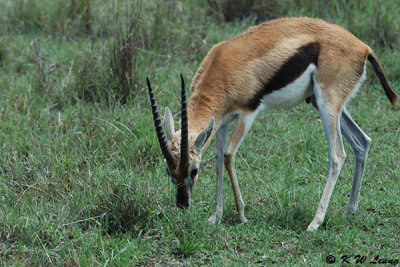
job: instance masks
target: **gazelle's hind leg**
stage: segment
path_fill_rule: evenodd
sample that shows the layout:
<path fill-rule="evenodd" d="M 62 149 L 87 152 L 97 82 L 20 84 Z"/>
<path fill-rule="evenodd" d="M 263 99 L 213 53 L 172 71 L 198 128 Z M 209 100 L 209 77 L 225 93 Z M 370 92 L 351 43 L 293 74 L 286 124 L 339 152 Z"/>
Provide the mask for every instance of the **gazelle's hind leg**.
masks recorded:
<path fill-rule="evenodd" d="M 350 197 L 348 204 L 347 211 L 348 214 L 354 214 L 357 210 L 361 186 L 365 166 L 367 158 L 371 140 L 353 120 L 350 115 L 343 106 L 340 118 L 340 126 L 341 132 L 349 143 L 352 148 L 355 155 L 355 168 L 352 185 Z M 318 107 L 314 96 L 311 100 L 314 107 L 318 110 Z"/>
<path fill-rule="evenodd" d="M 341 107 L 338 107 L 338 103 L 329 102 L 330 98 L 324 96 L 316 77 L 316 73 L 314 72 L 313 77 L 315 98 L 324 128 L 329 148 L 329 168 L 328 177 L 317 211 L 313 220 L 308 227 L 306 231 L 315 231 L 323 223 L 333 190 L 342 167 L 346 155 L 343 146 L 340 130 L 340 119 Z"/>
<path fill-rule="evenodd" d="M 371 140 L 353 120 L 350 115 L 343 106 L 340 118 L 340 126 L 341 132 L 349 143 L 352 148 L 355 155 L 355 168 L 352 185 L 350 197 L 348 204 L 347 211 L 348 214 L 354 214 L 357 210 L 361 186 L 365 166 L 367 158 Z M 314 107 L 318 109 L 315 99 L 315 96 L 311 100 Z"/>
<path fill-rule="evenodd" d="M 343 107 L 341 118 L 340 116 L 341 131 L 344 136 L 351 146 L 354 152 L 356 161 L 355 164 L 355 168 L 349 203 L 348 202 L 347 213 L 352 214 L 356 212 L 358 206 L 358 202 L 364 170 L 370 144 L 371 140 L 352 119 L 345 109 Z"/>
<path fill-rule="evenodd" d="M 232 187 L 234 195 L 238 218 L 241 223 L 247 222 L 244 213 L 244 203 L 241 194 L 238 182 L 234 163 L 235 155 L 243 140 L 247 133 L 251 127 L 257 114 L 257 111 L 250 113 L 244 113 L 240 114 L 237 124 L 230 139 L 229 144 L 226 151 L 224 156 L 225 166 L 229 174 Z"/>

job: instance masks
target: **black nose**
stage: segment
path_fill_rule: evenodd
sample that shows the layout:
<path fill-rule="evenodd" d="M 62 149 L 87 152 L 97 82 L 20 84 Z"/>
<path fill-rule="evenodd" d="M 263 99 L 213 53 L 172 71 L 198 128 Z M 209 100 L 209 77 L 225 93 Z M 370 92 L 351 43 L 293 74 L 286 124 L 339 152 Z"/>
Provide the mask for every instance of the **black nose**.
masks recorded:
<path fill-rule="evenodd" d="M 188 192 L 186 186 L 179 186 L 176 192 L 175 201 L 177 207 L 183 209 L 185 209 L 189 207 L 189 197 Z"/>

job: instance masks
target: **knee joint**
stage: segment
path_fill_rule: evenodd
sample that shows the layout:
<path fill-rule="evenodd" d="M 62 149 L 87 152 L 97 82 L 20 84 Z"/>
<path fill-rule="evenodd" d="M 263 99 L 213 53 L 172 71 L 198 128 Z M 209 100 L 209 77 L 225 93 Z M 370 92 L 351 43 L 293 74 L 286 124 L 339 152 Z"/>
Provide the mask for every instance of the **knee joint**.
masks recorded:
<path fill-rule="evenodd" d="M 230 164 L 232 160 L 233 155 L 230 153 L 226 153 L 228 154 L 224 154 L 224 161 L 226 165 Z"/>
<path fill-rule="evenodd" d="M 361 148 L 360 146 L 357 151 L 356 149 L 355 151 L 355 155 L 356 159 L 361 160 L 365 160 L 367 156 L 370 147 L 371 139 L 369 137 L 365 137 L 364 140 L 364 142 Z"/>
<path fill-rule="evenodd" d="M 333 168 L 336 169 L 340 169 L 346 157 L 346 154 L 343 150 L 343 152 L 336 154 L 338 155 L 334 157 L 332 162 L 333 164 Z"/>
<path fill-rule="evenodd" d="M 224 157 L 222 152 L 221 152 L 217 150 L 215 154 L 217 160 L 220 161 L 218 160 L 223 160 Z"/>
<path fill-rule="evenodd" d="M 366 136 L 364 141 L 365 141 L 363 149 L 363 153 L 366 154 L 368 153 L 369 147 L 370 149 L 371 139 L 367 136 Z"/>

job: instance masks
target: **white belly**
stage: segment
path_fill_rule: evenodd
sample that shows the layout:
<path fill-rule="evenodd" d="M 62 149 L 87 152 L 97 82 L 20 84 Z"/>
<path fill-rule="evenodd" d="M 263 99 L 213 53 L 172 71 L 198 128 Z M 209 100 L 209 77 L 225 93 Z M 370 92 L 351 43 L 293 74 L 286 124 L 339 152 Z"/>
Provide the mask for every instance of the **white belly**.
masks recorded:
<path fill-rule="evenodd" d="M 316 70 L 316 66 L 314 64 L 310 64 L 308 68 L 295 80 L 291 83 L 282 88 L 264 96 L 258 109 L 262 110 L 267 109 L 290 108 L 297 105 L 313 94 L 312 81 L 312 73 Z"/>

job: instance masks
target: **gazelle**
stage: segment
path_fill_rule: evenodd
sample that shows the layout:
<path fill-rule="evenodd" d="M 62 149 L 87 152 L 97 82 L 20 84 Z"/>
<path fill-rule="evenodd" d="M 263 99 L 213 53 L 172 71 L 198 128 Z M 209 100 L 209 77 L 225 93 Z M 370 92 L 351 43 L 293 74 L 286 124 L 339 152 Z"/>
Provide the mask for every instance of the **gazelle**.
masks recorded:
<path fill-rule="evenodd" d="M 182 91 L 181 130 L 176 132 L 171 111 L 166 107 L 163 126 L 159 117 L 153 91 L 147 78 L 147 82 L 158 140 L 167 164 L 167 171 L 176 187 L 175 202 L 178 207 L 186 208 L 190 205 L 194 185 L 198 177 L 198 171 L 202 153 L 209 143 L 212 136 L 216 134 L 216 188 L 215 211 L 207 221 L 214 224 L 221 218 L 223 211 L 223 179 L 224 163 L 229 175 L 235 199 L 238 219 L 243 223 L 247 221 L 244 212 L 244 204 L 240 190 L 234 163 L 235 155 L 245 136 L 251 127 L 258 113 L 264 110 L 293 107 L 305 100 L 310 103 L 319 111 L 329 147 L 329 171 L 326 185 L 315 216 L 306 230 L 314 231 L 322 224 L 336 182 L 346 156 L 342 141 L 342 133 L 350 144 L 355 154 L 356 161 L 353 182 L 347 212 L 351 214 L 356 212 L 364 169 L 371 140 L 352 119 L 345 108 L 346 103 L 357 91 L 365 78 L 366 59 L 370 62 L 380 81 L 386 94 L 395 109 L 397 102 L 397 96 L 390 86 L 371 48 L 343 28 L 319 19 L 303 18 L 283 18 L 258 25 L 230 40 L 217 44 L 211 49 L 198 69 L 191 86 L 192 93 L 187 110 L 184 81 L 181 75 Z M 227 146 L 226 141 L 228 124 L 237 118 L 237 123 Z"/>

